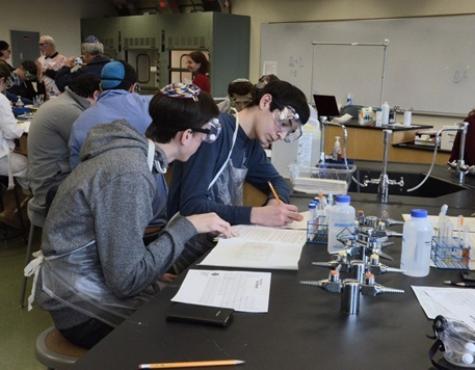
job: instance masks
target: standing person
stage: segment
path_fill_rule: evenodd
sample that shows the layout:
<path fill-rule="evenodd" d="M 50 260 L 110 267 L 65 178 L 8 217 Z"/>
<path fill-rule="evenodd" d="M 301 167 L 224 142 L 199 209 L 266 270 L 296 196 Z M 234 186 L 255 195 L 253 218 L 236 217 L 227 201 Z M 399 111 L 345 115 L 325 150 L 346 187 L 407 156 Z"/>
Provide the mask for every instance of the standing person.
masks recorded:
<path fill-rule="evenodd" d="M 65 65 L 67 59 L 64 55 L 57 53 L 54 38 L 48 35 L 41 35 L 39 42 L 39 46 L 41 55 L 37 61 L 40 67 L 41 80 L 44 84 L 47 97 L 58 96 L 60 92 L 55 82 L 56 72 Z"/>
<path fill-rule="evenodd" d="M 29 203 L 30 219 L 36 219 L 43 224 L 46 211 L 46 196 L 50 189 L 58 186 L 71 171 L 69 163 L 69 148 L 68 144 L 72 125 L 82 112 L 94 103 L 99 93 L 99 77 L 87 74 L 78 77 L 66 88 L 64 93 L 42 105 L 33 117 L 28 135 L 28 174 L 29 184 L 33 197 Z"/>
<path fill-rule="evenodd" d="M 158 238 L 146 246 L 142 240 L 144 229 L 152 217 L 152 200 L 158 190 L 154 174 L 164 175 L 170 162 L 188 160 L 204 141 L 212 142 L 219 136 L 219 124 L 215 120 L 219 112 L 212 98 L 192 85 L 176 84 L 166 87 L 153 98 L 150 104 L 151 124 L 144 137 L 124 120 L 95 127 L 88 136 L 81 154 L 81 162 L 60 186 L 48 214 L 44 229 L 41 249 L 44 255 L 31 263 L 30 267 L 41 262 L 36 289 L 36 300 L 41 307 L 49 311 L 56 326 L 67 339 L 77 345 L 88 348 L 94 345 L 143 303 L 158 293 L 158 280 L 168 269 L 181 252 L 186 241 L 198 233 L 216 232 L 228 236 L 233 235 L 230 225 L 215 214 L 210 213 L 185 217 L 178 215 L 168 222 Z M 160 192 L 159 197 L 167 197 L 166 192 Z"/>
<path fill-rule="evenodd" d="M 466 138 L 464 157 L 464 161 L 466 165 L 471 166 L 475 166 L 475 109 L 471 110 L 463 121 L 468 123 Z M 460 153 L 460 149 L 461 133 L 457 132 L 451 152 L 449 163 L 452 167 L 456 167 L 457 165 L 456 161 L 459 159 Z"/>
<path fill-rule="evenodd" d="M 10 70 L 6 64 L 2 62 L 0 65 L 0 175 L 9 177 L 9 189 L 14 187 L 13 177 L 15 177 L 20 185 L 25 189 L 28 188 L 26 176 L 27 164 L 27 160 L 25 156 L 13 152 L 15 145 L 15 139 L 20 138 L 24 131 L 18 124 L 13 114 L 11 104 L 4 94 L 7 87 L 7 81 L 10 76 Z"/>
<path fill-rule="evenodd" d="M 304 94 L 296 87 L 285 81 L 274 81 L 256 91 L 252 103 L 234 116 L 224 113 L 219 116 L 223 126 L 223 132 L 215 145 L 203 145 L 189 162 L 174 166 L 173 176 L 168 205 L 169 215 L 179 211 L 184 215 L 198 213 L 215 212 L 221 217 L 232 224 L 257 224 L 267 226 L 283 226 L 295 220 L 300 220 L 301 216 L 297 211 L 297 207 L 289 204 L 290 188 L 267 158 L 264 149 L 277 140 L 295 141 L 301 134 L 301 126 L 309 119 L 309 108 Z M 267 205 L 259 207 L 243 207 L 243 185 L 246 180 L 269 196 Z M 274 199 L 268 184 L 270 180 L 282 201 Z"/>
<path fill-rule="evenodd" d="M 14 67 L 9 63 L 11 56 L 12 52 L 10 46 L 7 41 L 1 40 L 0 41 L 0 60 L 6 63 L 12 73 L 13 69 L 14 71 Z"/>
<path fill-rule="evenodd" d="M 193 78 L 192 83 L 194 84 L 204 91 L 210 94 L 211 90 L 209 76 L 209 62 L 204 53 L 199 51 L 195 51 L 188 54 L 187 64 L 187 68 L 192 74 Z"/>

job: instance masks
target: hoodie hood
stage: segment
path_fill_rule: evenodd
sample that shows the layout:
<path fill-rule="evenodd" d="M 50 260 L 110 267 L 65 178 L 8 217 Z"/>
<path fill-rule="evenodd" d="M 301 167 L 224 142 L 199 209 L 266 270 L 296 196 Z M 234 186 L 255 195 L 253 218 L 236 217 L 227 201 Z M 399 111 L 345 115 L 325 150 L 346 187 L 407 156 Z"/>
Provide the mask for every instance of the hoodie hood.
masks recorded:
<path fill-rule="evenodd" d="M 136 148 L 142 150 L 145 157 L 147 157 L 148 147 L 148 139 L 136 130 L 124 120 L 118 120 L 108 124 L 102 124 L 95 127 L 90 131 L 82 148 L 80 154 L 80 160 L 85 161 L 112 150 L 128 148 Z"/>

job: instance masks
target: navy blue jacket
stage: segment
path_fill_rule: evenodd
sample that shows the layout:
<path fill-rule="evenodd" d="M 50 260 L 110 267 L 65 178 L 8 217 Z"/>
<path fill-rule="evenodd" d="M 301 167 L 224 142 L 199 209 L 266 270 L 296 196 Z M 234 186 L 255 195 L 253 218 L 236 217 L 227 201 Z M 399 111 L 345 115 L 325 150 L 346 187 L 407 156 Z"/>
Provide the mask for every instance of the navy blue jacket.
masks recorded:
<path fill-rule="evenodd" d="M 69 85 L 73 79 L 81 75 L 90 74 L 94 75 L 100 78 L 102 69 L 104 65 L 111 61 L 109 58 L 102 55 L 97 55 L 88 65 L 84 65 L 75 72 L 71 72 L 70 67 L 64 67 L 59 70 L 56 74 L 55 78 L 55 82 L 58 88 L 62 92 L 64 92 L 65 87 Z"/>
<path fill-rule="evenodd" d="M 172 215 L 179 211 L 183 215 L 188 215 L 215 212 L 221 217 L 232 224 L 250 224 L 250 217 L 251 207 L 224 205 L 211 200 L 208 186 L 225 161 L 232 145 L 232 139 L 235 127 L 235 118 L 227 113 L 222 113 L 219 118 L 223 128 L 222 133 L 214 144 L 203 143 L 198 150 L 186 163 L 175 161 L 173 165 L 173 178 L 168 197 L 168 215 Z M 265 152 L 258 141 L 250 139 L 240 127 L 231 158 L 234 166 L 240 168 L 244 166 L 249 169 L 245 180 L 269 195 L 270 191 L 267 182 L 271 181 L 284 203 L 289 201 L 290 190 L 285 181 L 279 174 L 266 156 Z"/>

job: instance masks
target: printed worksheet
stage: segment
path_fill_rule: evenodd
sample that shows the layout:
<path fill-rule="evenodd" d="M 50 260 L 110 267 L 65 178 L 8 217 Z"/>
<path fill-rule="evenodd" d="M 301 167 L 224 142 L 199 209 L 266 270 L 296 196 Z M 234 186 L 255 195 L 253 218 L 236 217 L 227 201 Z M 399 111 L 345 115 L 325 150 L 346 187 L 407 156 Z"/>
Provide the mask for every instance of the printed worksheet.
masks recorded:
<path fill-rule="evenodd" d="M 216 270 L 195 270 L 191 269 L 187 274 L 178 292 L 172 299 L 173 302 L 177 302 L 207 306 L 226 308 L 230 308 L 236 311 L 262 313 L 268 312 L 270 289 L 271 273 L 267 272 L 230 271 Z"/>

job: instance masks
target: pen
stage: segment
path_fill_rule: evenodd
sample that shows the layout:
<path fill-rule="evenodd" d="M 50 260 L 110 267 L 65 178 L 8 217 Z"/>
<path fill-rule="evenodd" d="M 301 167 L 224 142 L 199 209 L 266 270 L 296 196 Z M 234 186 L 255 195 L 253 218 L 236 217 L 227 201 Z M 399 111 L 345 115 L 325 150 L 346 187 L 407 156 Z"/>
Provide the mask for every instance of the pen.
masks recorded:
<path fill-rule="evenodd" d="M 245 361 L 233 359 L 228 360 L 221 360 L 199 361 L 176 362 L 166 363 L 157 363 L 143 364 L 139 365 L 139 369 L 160 369 L 183 368 L 201 367 L 224 366 L 228 366 L 239 365 L 245 363 Z"/>
<path fill-rule="evenodd" d="M 447 280 L 443 282 L 445 283 L 443 284 L 450 285 L 459 287 L 474 288 L 475 288 L 475 283 L 471 282 L 456 282 L 448 280 Z"/>
<path fill-rule="evenodd" d="M 282 202 L 279 196 L 274 187 L 270 181 L 268 181 L 269 188 L 270 188 L 272 193 L 274 197 L 278 202 L 278 203 L 280 206 Z"/>

